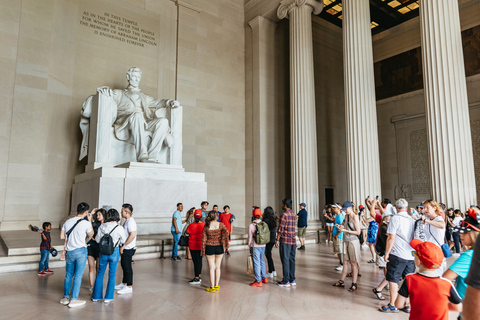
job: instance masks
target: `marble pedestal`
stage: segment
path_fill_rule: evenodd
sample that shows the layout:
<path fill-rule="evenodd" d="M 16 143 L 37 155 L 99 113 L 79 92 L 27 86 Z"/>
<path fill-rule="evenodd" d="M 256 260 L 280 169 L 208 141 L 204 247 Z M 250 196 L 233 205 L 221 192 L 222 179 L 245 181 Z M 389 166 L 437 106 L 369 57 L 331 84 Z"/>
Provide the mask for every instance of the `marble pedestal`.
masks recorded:
<path fill-rule="evenodd" d="M 129 162 L 115 167 L 102 167 L 76 176 L 72 192 L 71 214 L 75 214 L 77 204 L 83 201 L 87 202 L 92 207 L 112 206 L 120 212 L 123 203 L 129 203 L 134 207 L 133 216 L 137 223 L 139 234 L 149 234 L 170 232 L 172 216 L 178 202 L 184 203 L 183 217 L 190 207 L 199 207 L 201 202 L 207 199 L 207 186 L 204 173 L 185 172 L 181 166 L 165 165 L 158 164 Z"/>

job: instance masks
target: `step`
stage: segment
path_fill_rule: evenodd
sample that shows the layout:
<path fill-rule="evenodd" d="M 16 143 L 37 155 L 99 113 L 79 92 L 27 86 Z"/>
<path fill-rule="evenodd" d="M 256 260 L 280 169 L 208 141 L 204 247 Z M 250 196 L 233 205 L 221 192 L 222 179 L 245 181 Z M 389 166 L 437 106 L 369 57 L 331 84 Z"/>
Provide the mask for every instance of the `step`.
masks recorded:
<path fill-rule="evenodd" d="M 141 239 L 146 236 L 140 236 L 140 239 L 137 239 L 137 246 L 161 245 L 163 239 L 165 245 L 173 245 L 173 239 L 171 234 L 167 237 L 148 239 Z M 39 245 L 34 245 L 36 246 L 17 248 L 8 248 L 8 256 L 13 256 L 32 255 L 36 254 L 40 255 Z M 231 236 L 232 241 L 240 239 L 247 239 L 247 235 L 240 234 L 235 234 Z M 64 245 L 56 245 L 55 247 L 59 252 L 63 251 Z"/>

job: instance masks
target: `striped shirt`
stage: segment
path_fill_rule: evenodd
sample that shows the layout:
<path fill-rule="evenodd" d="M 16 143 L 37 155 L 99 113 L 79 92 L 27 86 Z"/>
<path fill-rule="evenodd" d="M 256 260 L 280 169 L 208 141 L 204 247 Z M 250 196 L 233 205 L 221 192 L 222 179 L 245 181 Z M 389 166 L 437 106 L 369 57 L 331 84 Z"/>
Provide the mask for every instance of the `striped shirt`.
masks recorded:
<path fill-rule="evenodd" d="M 295 245 L 296 243 L 295 223 L 296 219 L 295 215 L 292 211 L 292 210 L 288 208 L 282 215 L 280 219 L 280 225 L 278 231 L 279 236 L 280 234 L 280 242 L 283 243 L 291 245 Z"/>

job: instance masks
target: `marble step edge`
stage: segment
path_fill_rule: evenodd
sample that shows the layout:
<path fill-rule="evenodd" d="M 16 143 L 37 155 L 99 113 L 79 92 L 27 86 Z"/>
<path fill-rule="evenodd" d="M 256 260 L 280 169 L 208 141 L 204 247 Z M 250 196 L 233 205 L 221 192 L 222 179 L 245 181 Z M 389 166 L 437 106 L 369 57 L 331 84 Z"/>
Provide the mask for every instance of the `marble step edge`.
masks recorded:
<path fill-rule="evenodd" d="M 0 265 L 14 264 L 17 263 L 38 262 L 40 258 L 40 253 L 36 253 L 32 254 L 15 255 L 4 257 L 0 257 Z M 161 245 L 147 245 L 143 246 L 137 246 L 136 253 L 149 253 L 156 252 L 160 253 L 161 249 Z M 238 240 L 232 240 L 230 243 L 231 246 L 246 245 L 247 243 L 247 239 L 240 239 Z M 50 261 L 59 260 L 61 252 L 63 249 L 63 245 L 61 250 L 57 248 L 60 254 L 55 257 L 50 256 Z M 173 245 L 164 245 L 164 252 L 172 251 Z M 180 249 L 184 251 L 184 248 Z"/>
<path fill-rule="evenodd" d="M 26 271 L 33 271 L 38 269 L 38 260 L 37 262 L 19 263 L 4 264 L 0 265 L 0 274 L 4 273 Z M 160 256 L 160 252 L 149 252 L 145 253 L 135 253 L 133 260 L 136 261 L 152 259 L 158 259 Z M 59 260 L 50 260 L 49 263 L 50 269 L 53 269 L 54 272 L 58 268 L 65 268 L 65 261 Z M 240 251 L 249 249 L 247 245 L 236 245 L 238 246 L 231 247 L 228 251 Z M 165 258 L 171 258 L 171 250 L 165 253 Z M 185 256 L 185 250 L 179 250 L 180 256 L 183 257 Z"/>
<path fill-rule="evenodd" d="M 38 245 L 33 247 L 11 248 L 6 250 L 9 256 L 31 255 L 36 254 L 40 254 L 40 250 Z M 137 246 L 142 246 L 161 245 L 162 240 L 165 240 L 165 245 L 169 245 L 173 244 L 173 240 L 170 236 L 170 238 L 158 239 L 153 239 L 137 240 Z M 246 234 L 244 235 L 238 235 L 238 234 L 231 237 L 232 241 L 237 240 L 244 240 L 248 238 Z M 64 247 L 63 245 L 57 245 L 59 246 L 54 246 L 58 251 L 62 251 Z"/>
<path fill-rule="evenodd" d="M 25 263 L 16 263 L 0 264 L 0 274 L 9 272 L 32 271 L 38 269 L 38 258 L 37 261 Z M 161 253 L 158 251 L 154 252 L 139 252 L 134 255 L 134 260 L 143 260 L 159 258 Z M 51 269 L 60 268 L 65 268 L 65 261 L 59 260 L 59 256 L 58 256 L 54 258 L 51 257 L 49 264 Z M 229 250 L 230 252 L 243 251 L 248 251 L 248 244 L 238 244 L 230 247 Z M 164 255 L 165 259 L 171 257 L 171 250 L 165 250 Z M 316 239 L 308 239 L 305 244 L 312 244 L 316 243 Z M 185 254 L 185 249 L 180 249 L 179 252 L 183 258 Z"/>

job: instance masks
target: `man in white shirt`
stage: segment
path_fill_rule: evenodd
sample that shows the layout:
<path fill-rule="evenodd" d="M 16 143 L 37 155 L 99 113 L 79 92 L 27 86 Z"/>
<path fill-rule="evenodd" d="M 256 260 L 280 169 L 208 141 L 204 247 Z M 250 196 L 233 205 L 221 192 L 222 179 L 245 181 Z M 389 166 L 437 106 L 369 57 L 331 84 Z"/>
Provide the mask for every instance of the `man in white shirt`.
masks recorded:
<path fill-rule="evenodd" d="M 390 303 L 386 306 L 382 306 L 378 311 L 389 313 L 395 313 L 399 311 L 395 306 L 395 301 L 397 297 L 399 288 L 398 284 L 401 278 L 415 271 L 414 257 L 412 253 L 414 251 L 410 244 L 413 237 L 414 225 L 414 219 L 407 213 L 408 207 L 408 202 L 404 199 L 398 199 L 396 203 L 397 214 L 393 215 L 389 223 L 387 231 L 387 241 L 384 259 L 387 264 L 387 268 L 386 279 L 389 283 L 390 291 Z"/>
<path fill-rule="evenodd" d="M 66 259 L 66 273 L 64 283 L 64 297 L 59 301 L 63 305 L 67 305 L 71 308 L 87 304 L 85 300 L 78 300 L 83 273 L 87 259 L 87 250 L 86 237 L 92 237 L 94 233 L 91 222 L 93 212 L 95 212 L 96 208 L 89 212 L 88 211 L 90 207 L 87 203 L 83 202 L 77 205 L 77 215 L 73 218 L 67 220 L 62 227 L 60 235 L 60 239 L 66 239 L 65 251 L 67 252 Z M 72 286 L 72 279 L 73 281 L 73 289 Z"/>
<path fill-rule="evenodd" d="M 123 294 L 132 293 L 133 291 L 132 284 L 133 286 L 133 277 L 132 258 L 135 253 L 136 249 L 137 226 L 133 216 L 132 218 L 133 209 L 132 205 L 128 204 L 123 204 L 121 213 L 122 217 L 126 219 L 123 225 L 127 239 L 124 244 L 120 248 L 121 260 L 121 264 L 123 271 L 123 279 L 122 283 L 116 286 L 117 294 Z"/>

